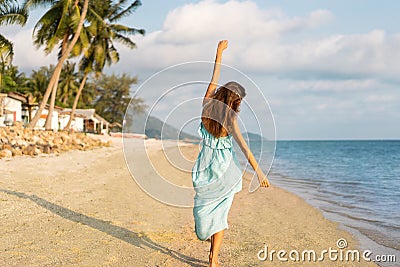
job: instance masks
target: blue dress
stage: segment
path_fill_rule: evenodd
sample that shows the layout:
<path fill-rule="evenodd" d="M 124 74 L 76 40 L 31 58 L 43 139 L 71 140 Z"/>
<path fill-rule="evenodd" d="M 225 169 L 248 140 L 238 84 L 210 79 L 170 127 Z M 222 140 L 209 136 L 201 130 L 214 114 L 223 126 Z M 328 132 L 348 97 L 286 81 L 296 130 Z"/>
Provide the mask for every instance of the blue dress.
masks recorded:
<path fill-rule="evenodd" d="M 201 240 L 207 240 L 215 233 L 228 228 L 227 218 L 235 193 L 239 192 L 242 188 L 242 172 L 233 148 L 232 139 L 231 135 L 224 137 L 217 138 L 207 131 L 201 122 L 198 131 L 202 139 L 202 148 L 192 169 L 192 180 L 195 191 L 193 214 L 195 223 L 195 229 L 197 237 Z"/>

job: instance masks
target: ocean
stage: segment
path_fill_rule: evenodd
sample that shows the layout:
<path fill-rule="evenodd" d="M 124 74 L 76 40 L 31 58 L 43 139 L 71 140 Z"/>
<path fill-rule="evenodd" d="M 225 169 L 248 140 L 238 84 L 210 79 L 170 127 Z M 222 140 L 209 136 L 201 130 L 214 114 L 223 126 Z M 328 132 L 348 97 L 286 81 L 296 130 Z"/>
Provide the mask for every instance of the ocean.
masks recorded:
<path fill-rule="evenodd" d="M 333 140 L 331 141 L 277 141 L 274 161 L 269 175 L 271 183 L 298 195 L 314 206 L 321 210 L 326 218 L 340 223 L 342 227 L 351 232 L 360 240 L 362 249 L 369 249 L 375 254 L 396 254 L 398 263 L 400 259 L 400 140 Z M 261 142 L 250 142 L 250 146 L 256 158 L 260 158 L 261 167 L 266 171 L 270 168 L 271 146 L 263 145 L 264 149 L 260 149 Z"/>

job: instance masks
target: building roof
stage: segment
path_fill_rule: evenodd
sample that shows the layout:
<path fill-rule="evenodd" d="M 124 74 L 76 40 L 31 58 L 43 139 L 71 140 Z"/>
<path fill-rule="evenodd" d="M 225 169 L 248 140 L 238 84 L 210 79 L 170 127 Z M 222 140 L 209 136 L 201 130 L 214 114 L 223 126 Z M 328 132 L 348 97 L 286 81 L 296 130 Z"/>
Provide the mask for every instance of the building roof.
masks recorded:
<path fill-rule="evenodd" d="M 63 111 L 65 109 L 61 107 L 55 105 L 54 108 L 54 110 L 57 110 L 57 112 Z M 50 105 L 48 104 L 46 104 L 45 107 L 47 109 L 49 109 Z"/>
<path fill-rule="evenodd" d="M 71 111 L 67 111 L 63 110 L 64 111 L 59 112 L 59 115 L 70 115 L 71 113 Z M 75 117 L 86 118 L 84 115 L 75 113 L 74 116 Z"/>
<path fill-rule="evenodd" d="M 105 124 L 110 124 L 110 123 L 99 115 L 95 113 L 94 116 L 94 117 L 100 121 L 101 121 Z"/>
<path fill-rule="evenodd" d="M 75 114 L 78 115 L 78 114 L 84 116 L 86 119 L 90 119 L 95 121 L 102 122 L 106 124 L 108 124 L 110 123 L 99 115 L 95 113 L 95 109 L 76 109 Z M 66 108 L 65 107 L 64 112 L 71 112 L 71 110 L 70 108 Z"/>
<path fill-rule="evenodd" d="M 110 124 L 110 127 L 117 127 L 122 128 L 122 125 L 121 124 L 117 122 L 114 122 Z"/>
<path fill-rule="evenodd" d="M 83 115 L 84 116 L 88 119 L 92 119 L 94 118 L 95 110 L 96 109 L 76 109 L 75 112 L 75 114 Z M 71 109 L 69 108 L 65 108 L 64 111 L 67 112 L 71 112 Z"/>
<path fill-rule="evenodd" d="M 23 103 L 27 103 L 27 99 L 25 95 L 17 92 L 9 92 L 8 94 L 7 92 L 7 97 L 17 100 Z"/>
<path fill-rule="evenodd" d="M 14 112 L 15 111 L 11 111 L 7 109 L 4 109 L 4 114 L 13 114 Z"/>

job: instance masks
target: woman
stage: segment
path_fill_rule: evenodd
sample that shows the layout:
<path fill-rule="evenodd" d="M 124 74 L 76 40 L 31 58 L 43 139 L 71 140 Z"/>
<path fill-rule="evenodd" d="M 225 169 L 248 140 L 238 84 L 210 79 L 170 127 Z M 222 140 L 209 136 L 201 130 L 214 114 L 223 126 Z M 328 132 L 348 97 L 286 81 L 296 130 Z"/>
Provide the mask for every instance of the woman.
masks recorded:
<path fill-rule="evenodd" d="M 201 240 L 211 239 L 211 244 L 209 258 L 210 267 L 218 267 L 218 255 L 224 232 L 228 228 L 227 217 L 235 194 L 242 189 L 242 172 L 236 156 L 232 146 L 232 137 L 233 137 L 257 174 L 261 187 L 270 187 L 269 181 L 259 167 L 252 153 L 245 142 L 238 126 L 237 115 L 241 101 L 246 94 L 244 88 L 236 82 L 230 82 L 216 89 L 220 73 L 220 67 L 223 51 L 228 47 L 228 42 L 224 40 L 218 43 L 217 53 L 215 61 L 213 75 L 203 100 L 203 109 L 199 132 L 203 139 L 202 147 L 192 171 L 192 180 L 196 193 L 193 211 L 195 222 L 196 235 Z"/>

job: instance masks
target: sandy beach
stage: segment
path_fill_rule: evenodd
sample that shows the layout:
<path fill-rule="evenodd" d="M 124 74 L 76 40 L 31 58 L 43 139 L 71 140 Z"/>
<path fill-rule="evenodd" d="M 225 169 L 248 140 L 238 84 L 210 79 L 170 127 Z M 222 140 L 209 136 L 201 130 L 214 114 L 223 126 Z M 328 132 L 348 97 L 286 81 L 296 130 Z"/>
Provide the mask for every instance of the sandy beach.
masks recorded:
<path fill-rule="evenodd" d="M 88 151 L 72 151 L 60 154 L 34 157 L 24 156 L 0 160 L 0 266 L 203 266 L 207 266 L 209 242 L 197 241 L 191 209 L 168 206 L 155 200 L 142 191 L 131 176 L 125 164 L 121 140 L 114 137 L 112 146 Z M 297 196 L 275 186 L 250 193 L 246 190 L 251 176 L 245 173 L 242 191 L 236 195 L 229 217 L 230 228 L 226 233 L 220 255 L 220 265 L 225 267 L 240 266 L 377 266 L 362 260 L 358 262 L 332 261 L 326 256 L 324 262 L 292 261 L 283 262 L 277 259 L 260 261 L 256 255 L 267 245 L 269 250 L 303 251 L 313 249 L 319 254 L 322 250 L 338 249 L 336 242 L 341 238 L 347 239 L 347 249 L 357 249 L 359 245 L 353 236 L 339 228 L 339 224 L 326 220 L 321 212 Z M 166 163 L 160 141 L 148 141 L 151 152 L 150 156 L 156 161 L 160 172 L 169 175 L 176 183 L 190 184 L 190 174 L 175 171 Z M 181 146 L 182 153 L 188 158 L 193 159 L 198 155 L 198 145 Z M 137 157 L 138 162 L 145 159 Z"/>

